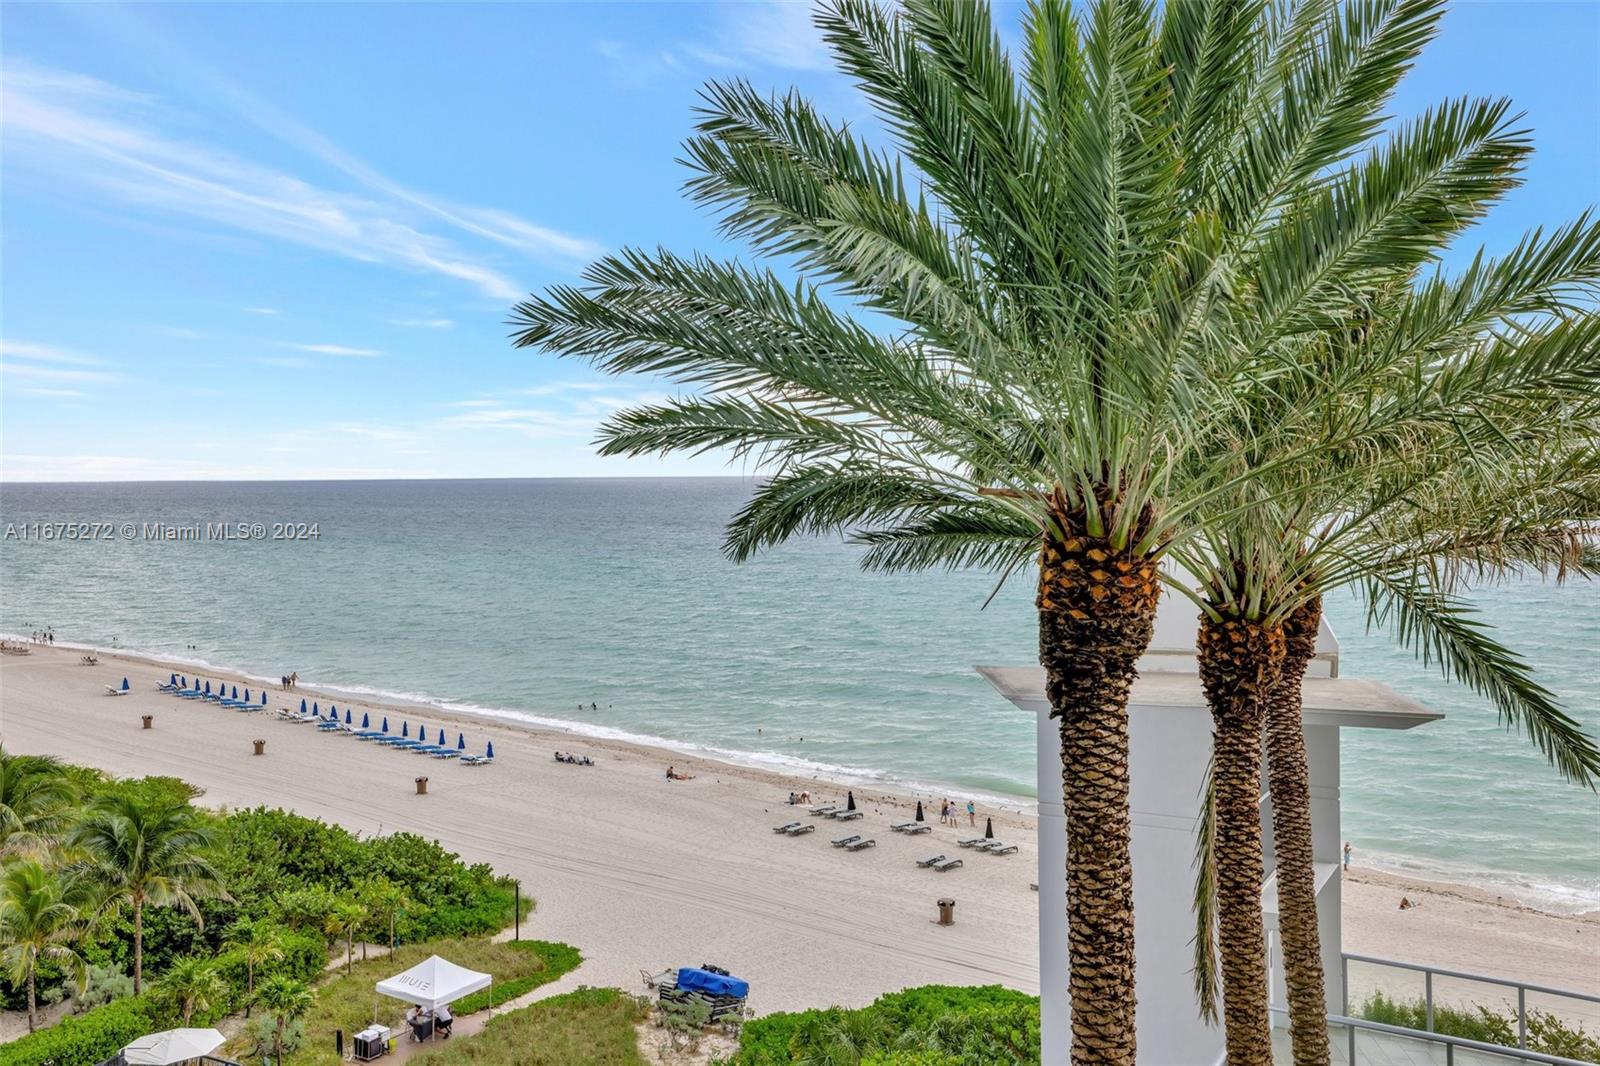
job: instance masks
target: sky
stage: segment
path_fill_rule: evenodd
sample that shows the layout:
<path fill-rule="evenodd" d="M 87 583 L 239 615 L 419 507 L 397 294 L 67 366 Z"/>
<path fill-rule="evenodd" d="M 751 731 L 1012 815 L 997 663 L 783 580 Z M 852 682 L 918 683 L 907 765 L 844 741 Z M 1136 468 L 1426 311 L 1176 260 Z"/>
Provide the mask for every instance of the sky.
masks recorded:
<path fill-rule="evenodd" d="M 629 476 L 734 473 L 722 457 L 599 458 L 592 447 L 597 424 L 617 408 L 674 394 L 669 382 L 598 375 L 582 363 L 509 347 L 506 317 L 518 298 L 551 284 L 572 284 L 592 258 L 628 246 L 739 254 L 717 235 L 714 217 L 682 198 L 680 152 L 703 83 L 740 76 L 765 89 L 799 88 L 832 117 L 871 127 L 869 108 L 832 68 L 803 3 L 734 4 L 3 4 L 0 21 L 0 478 L 11 481 L 288 478 Z M 1451 253 L 1508 249 L 1528 227 L 1564 223 L 1600 198 L 1600 3 L 1458 3 L 1392 105 L 1399 118 L 1459 94 L 1507 95 L 1524 111 L 1538 148 L 1524 185 Z M 1014 39 L 1019 6 L 998 8 L 1006 36 Z"/>

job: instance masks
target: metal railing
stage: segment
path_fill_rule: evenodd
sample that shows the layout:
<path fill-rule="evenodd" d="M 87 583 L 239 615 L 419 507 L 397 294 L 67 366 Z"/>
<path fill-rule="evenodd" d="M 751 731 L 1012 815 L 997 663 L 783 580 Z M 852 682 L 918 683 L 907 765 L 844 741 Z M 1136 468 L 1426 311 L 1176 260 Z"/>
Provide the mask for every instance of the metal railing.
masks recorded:
<path fill-rule="evenodd" d="M 1500 986 L 1515 989 L 1517 993 L 1517 1049 L 1526 1050 L 1528 1012 L 1527 993 L 1573 1000 L 1581 1003 L 1600 1004 L 1600 996 L 1475 973 L 1452 970 L 1396 960 L 1348 953 L 1343 953 L 1341 959 L 1341 975 L 1344 994 L 1343 1010 L 1345 1015 L 1350 1014 L 1349 991 L 1349 965 L 1351 961 L 1423 973 L 1426 1032 L 1432 1033 L 1434 1022 L 1434 980 L 1435 976 Z M 1417 1031 L 1402 1028 L 1402 1032 L 1413 1033 Z M 1496 1045 L 1481 1045 L 1488 1048 Z M 1554 1059 L 1562 1062 L 1571 1060 Z"/>
<path fill-rule="evenodd" d="M 1492 1055 L 1512 1063 L 1532 1064 L 1536 1066 L 1591 1066 L 1583 1061 L 1520 1048 L 1513 1048 L 1440 1033 L 1428 1032 L 1361 1019 L 1329 1014 L 1326 1021 L 1330 1027 L 1345 1026 L 1347 1062 L 1350 1066 L 1359 1066 L 1357 1033 L 1362 1030 L 1443 1048 L 1445 1066 L 1455 1066 L 1457 1050 Z M 1286 1015 L 1285 1008 L 1272 1007 L 1273 1014 Z"/>

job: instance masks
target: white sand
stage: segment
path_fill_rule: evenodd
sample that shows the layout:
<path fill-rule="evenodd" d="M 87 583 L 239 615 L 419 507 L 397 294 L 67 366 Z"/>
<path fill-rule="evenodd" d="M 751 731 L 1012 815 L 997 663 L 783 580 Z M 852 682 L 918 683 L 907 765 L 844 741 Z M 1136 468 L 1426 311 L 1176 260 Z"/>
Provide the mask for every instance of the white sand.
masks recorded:
<path fill-rule="evenodd" d="M 519 879 L 539 904 L 523 935 L 576 944 L 587 960 L 566 982 L 640 989 L 640 972 L 710 961 L 751 980 L 758 1012 L 866 1002 L 885 992 L 924 983 L 997 984 L 1037 992 L 1035 858 L 1031 816 L 996 813 L 996 834 L 1022 846 L 1010 857 L 970 854 L 955 845 L 973 832 L 938 825 L 936 797 L 923 795 L 934 832 L 910 839 L 888 829 L 908 817 L 915 798 L 856 787 L 863 819 L 845 824 L 811 818 L 783 802 L 791 789 L 809 788 L 819 802 L 843 798 L 842 788 L 653 749 L 469 717 L 453 721 L 479 751 L 487 738 L 495 742 L 496 765 L 474 768 L 387 749 L 260 714 L 244 714 L 155 692 L 173 667 L 104 653 L 100 667 L 80 666 L 76 650 L 39 648 L 27 657 L 0 656 L 0 737 L 11 752 L 46 753 L 121 775 L 162 774 L 180 777 L 205 790 L 202 802 L 216 806 L 277 805 L 366 833 L 412 830 Z M 1407 882 L 1403 890 L 1425 906 L 1399 913 L 1397 881 L 1363 873 L 1345 893 L 1346 949 L 1600 992 L 1600 922 L 1502 906 L 1458 888 Z M 437 726 L 449 716 L 369 702 L 352 702 L 357 722 L 363 712 Z M 940 852 L 963 857 L 965 867 L 943 874 L 916 868 L 912 860 Z M 874 837 L 878 846 L 858 854 L 834 849 L 828 840 L 856 834 Z M 935 901 L 945 895 L 958 900 L 954 927 L 935 926 Z M 770 827 L 798 818 L 818 827 L 802 838 L 775 836 Z M 594 768 L 555 764 L 555 749 L 588 753 Z M 272 709 L 326 695 L 271 691 Z M 133 693 L 109 698 L 102 686 L 130 677 Z M 697 780 L 668 783 L 663 774 L 669 762 Z M 416 796 L 413 778 L 428 775 L 429 795 Z M 268 741 L 265 757 L 250 754 L 254 737 Z M 152 731 L 139 728 L 145 713 L 156 716 Z"/>

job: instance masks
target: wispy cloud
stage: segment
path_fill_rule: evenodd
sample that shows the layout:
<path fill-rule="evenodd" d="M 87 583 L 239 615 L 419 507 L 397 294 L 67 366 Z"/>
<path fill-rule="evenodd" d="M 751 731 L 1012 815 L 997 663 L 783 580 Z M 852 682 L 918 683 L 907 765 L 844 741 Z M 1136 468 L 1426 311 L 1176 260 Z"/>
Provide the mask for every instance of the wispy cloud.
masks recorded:
<path fill-rule="evenodd" d="M 241 309 L 252 314 L 267 316 L 276 316 L 282 313 L 279 309 L 268 307 L 246 307 Z"/>
<path fill-rule="evenodd" d="M 284 141 L 337 167 L 367 188 L 368 196 L 317 186 L 294 175 L 202 145 L 173 139 L 152 128 L 152 107 L 110 85 L 73 74 L 9 64 L 4 76 L 6 107 L 1 121 L 11 142 L 9 157 L 67 180 L 83 181 L 125 202 L 357 260 L 449 277 L 471 285 L 495 300 L 512 300 L 525 291 L 502 268 L 425 226 L 428 219 L 500 245 L 572 266 L 597 252 L 594 242 L 546 228 L 494 209 L 451 204 L 421 196 L 386 179 L 312 131 L 262 105 L 254 120 Z"/>
<path fill-rule="evenodd" d="M 100 358 L 54 345 L 0 338 L 0 380 L 38 381 L 56 384 L 33 387 L 12 387 L 19 393 L 44 397 L 69 398 L 66 393 L 75 393 L 81 398 L 82 390 L 61 388 L 61 384 L 87 385 L 118 380 L 123 376 L 114 370 L 103 369 L 108 364 Z"/>
<path fill-rule="evenodd" d="M 104 360 L 75 351 L 57 346 L 9 339 L 0 339 L 0 355 L 17 359 L 91 366 L 104 365 Z"/>
<path fill-rule="evenodd" d="M 455 324 L 453 320 L 446 318 L 419 318 L 415 319 L 392 319 L 388 321 L 393 325 L 410 328 L 445 329 L 452 328 Z"/>
<path fill-rule="evenodd" d="M 702 77 L 708 67 L 735 70 L 763 67 L 794 71 L 829 71 L 833 69 L 827 47 L 813 23 L 811 6 L 805 2 L 764 1 L 712 6 L 715 22 L 702 38 L 641 46 L 611 37 L 594 42 L 595 51 L 611 64 L 614 75 L 625 84 L 638 85 L 662 76 L 679 74 Z"/>
<path fill-rule="evenodd" d="M 360 348 L 328 343 L 299 343 L 287 342 L 285 346 L 308 352 L 332 356 L 347 357 L 374 358 L 382 355 L 381 350 L 365 348 Z"/>
<path fill-rule="evenodd" d="M 79 399 L 86 398 L 88 394 L 84 391 L 72 389 L 40 387 L 23 387 L 15 390 L 21 394 L 46 398 L 71 399 Z"/>

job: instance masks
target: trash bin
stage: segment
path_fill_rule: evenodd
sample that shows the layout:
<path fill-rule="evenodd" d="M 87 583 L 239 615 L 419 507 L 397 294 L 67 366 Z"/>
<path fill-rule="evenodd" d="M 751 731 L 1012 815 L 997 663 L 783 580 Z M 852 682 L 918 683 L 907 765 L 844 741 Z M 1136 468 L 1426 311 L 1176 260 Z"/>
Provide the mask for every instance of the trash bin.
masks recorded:
<path fill-rule="evenodd" d="M 263 739 L 256 739 L 253 741 L 254 755 L 260 756 L 264 754 L 265 740 Z"/>
<path fill-rule="evenodd" d="M 142 722 L 142 728 L 147 730 L 152 728 L 153 719 L 153 715 L 146 714 L 146 715 L 141 716 Z"/>
<path fill-rule="evenodd" d="M 948 926 L 953 925 L 953 912 L 956 901 L 952 898 L 940 898 L 937 902 L 939 916 L 937 925 Z"/>
<path fill-rule="evenodd" d="M 429 778 L 426 776 L 418 776 L 415 780 L 417 794 L 422 795 L 427 793 L 427 786 Z"/>

